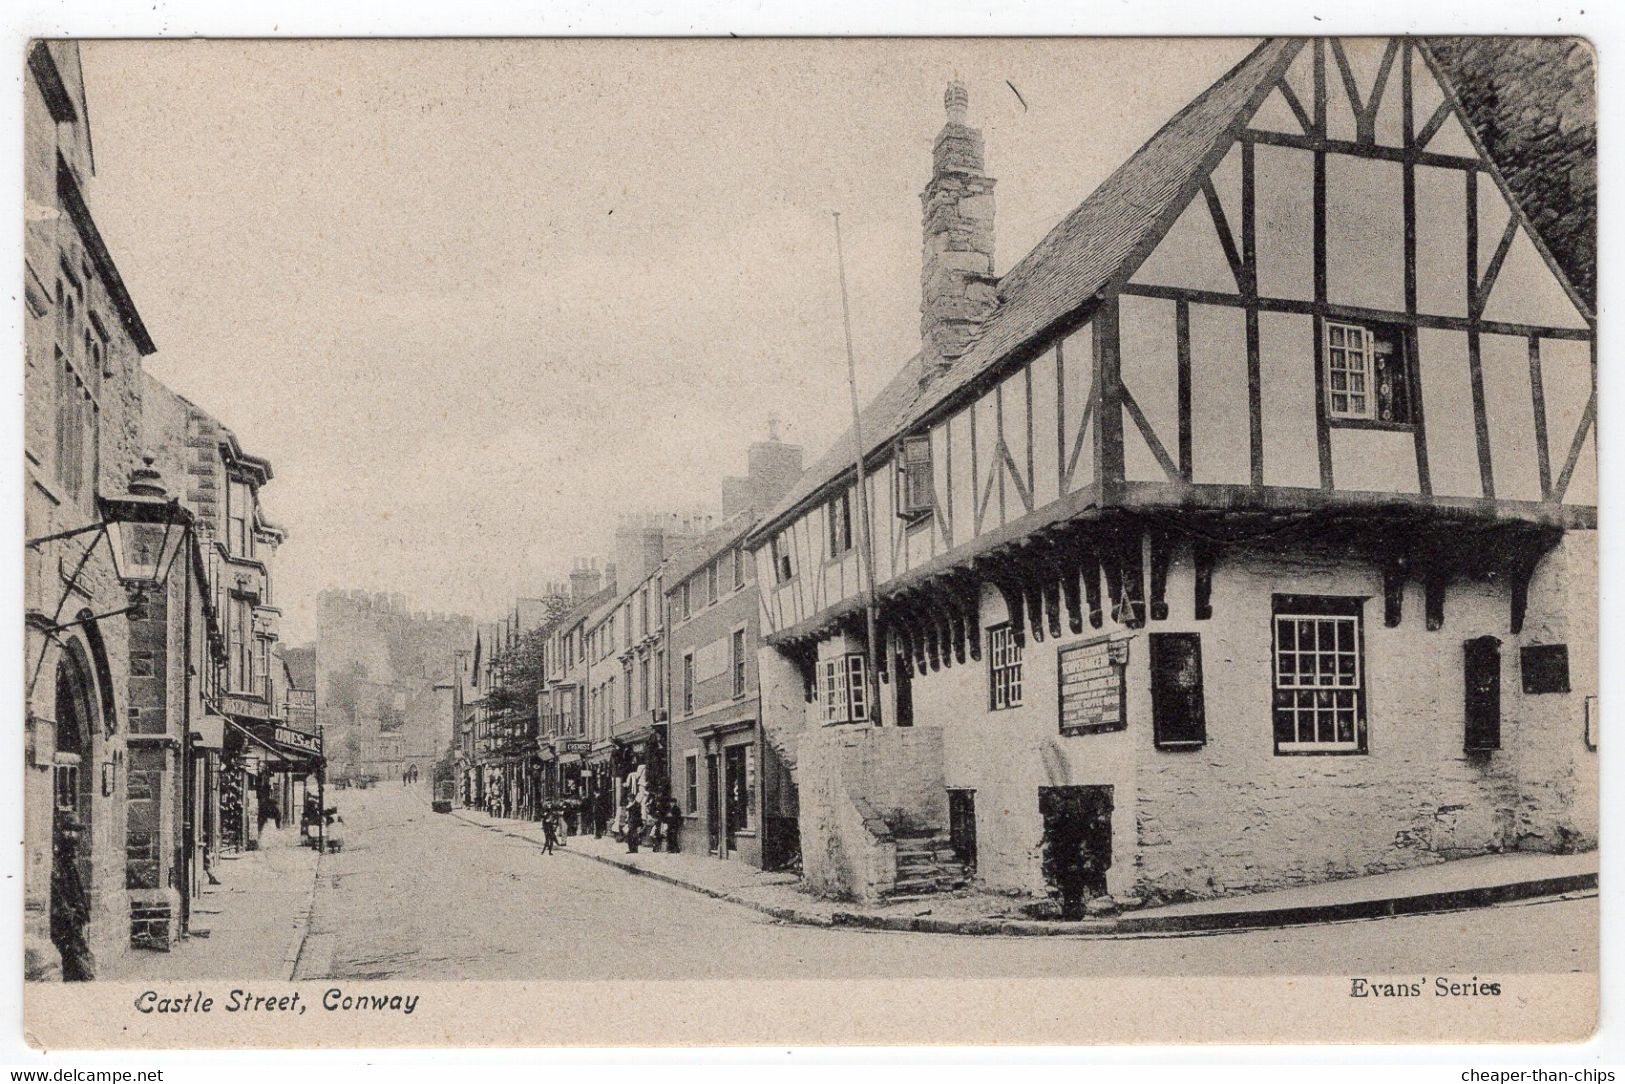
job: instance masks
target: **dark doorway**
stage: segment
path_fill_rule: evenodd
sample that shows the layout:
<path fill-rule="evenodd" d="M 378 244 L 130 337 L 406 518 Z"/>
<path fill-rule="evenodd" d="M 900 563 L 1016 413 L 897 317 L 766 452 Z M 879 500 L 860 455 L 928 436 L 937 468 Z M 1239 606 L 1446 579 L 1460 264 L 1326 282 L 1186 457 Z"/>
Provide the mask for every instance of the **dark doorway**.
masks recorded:
<path fill-rule="evenodd" d="M 912 668 L 899 656 L 894 661 L 895 686 L 896 692 L 895 725 L 899 727 L 909 727 L 913 725 Z"/>
<path fill-rule="evenodd" d="M 1043 871 L 1046 881 L 1061 895 L 1063 919 L 1083 918 L 1085 904 L 1090 897 L 1106 894 L 1106 873 L 1112 862 L 1111 832 L 1112 786 L 1065 786 L 1039 788 L 1039 803 L 1044 826 L 1043 845 Z"/>
<path fill-rule="evenodd" d="M 737 850 L 736 834 L 749 829 L 749 790 L 747 776 L 747 745 L 728 746 L 724 752 L 726 792 L 726 846 L 730 853 Z"/>
<path fill-rule="evenodd" d="M 725 856 L 726 852 L 723 848 L 722 829 L 723 792 L 720 765 L 720 757 L 713 752 L 706 756 L 707 788 L 707 812 L 708 846 L 711 853 Z"/>
<path fill-rule="evenodd" d="M 977 861 L 977 845 L 975 803 L 975 791 L 970 789 L 949 789 L 948 793 L 949 807 L 950 844 L 956 858 L 964 868 L 967 875 L 974 873 Z"/>

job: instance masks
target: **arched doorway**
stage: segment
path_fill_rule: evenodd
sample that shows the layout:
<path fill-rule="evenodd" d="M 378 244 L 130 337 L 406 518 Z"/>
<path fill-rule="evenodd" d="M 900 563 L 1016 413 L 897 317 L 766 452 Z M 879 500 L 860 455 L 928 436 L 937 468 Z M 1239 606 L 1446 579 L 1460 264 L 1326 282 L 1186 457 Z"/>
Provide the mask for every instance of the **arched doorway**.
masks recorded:
<path fill-rule="evenodd" d="M 65 645 L 57 668 L 54 701 L 55 737 L 52 796 L 53 812 L 50 917 L 51 938 L 62 958 L 62 975 L 67 982 L 94 978 L 94 963 L 87 943 L 90 908 L 91 856 L 94 748 L 93 726 L 96 719 L 93 673 L 82 647 L 76 641 Z"/>

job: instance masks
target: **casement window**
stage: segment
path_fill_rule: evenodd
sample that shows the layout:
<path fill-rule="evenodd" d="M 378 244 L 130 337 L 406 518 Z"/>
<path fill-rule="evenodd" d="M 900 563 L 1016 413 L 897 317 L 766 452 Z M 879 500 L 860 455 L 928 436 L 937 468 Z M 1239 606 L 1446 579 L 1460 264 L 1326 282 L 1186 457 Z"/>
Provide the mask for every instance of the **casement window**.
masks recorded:
<path fill-rule="evenodd" d="M 684 806 L 685 812 L 692 815 L 698 812 L 699 779 L 698 762 L 698 755 L 694 752 L 685 753 L 685 788 Z"/>
<path fill-rule="evenodd" d="M 743 548 L 735 548 L 732 552 L 733 587 L 737 590 L 743 587 L 745 583 L 745 557 Z"/>
<path fill-rule="evenodd" d="M 786 535 L 780 534 L 770 541 L 770 554 L 773 564 L 777 584 L 783 584 L 794 578 L 795 572 L 793 559 Z"/>
<path fill-rule="evenodd" d="M 992 710 L 999 710 L 1019 706 L 1022 702 L 1022 648 L 1015 639 L 1010 625 L 1006 623 L 987 629 L 987 636 L 989 667 L 989 703 Z"/>
<path fill-rule="evenodd" d="M 1365 751 L 1365 678 L 1363 664 L 1362 599 L 1347 598 L 1275 595 L 1273 619 L 1274 694 L 1274 725 L 1276 753 L 1356 753 Z"/>
<path fill-rule="evenodd" d="M 720 568 L 716 560 L 707 565 L 707 600 L 709 606 L 718 603 L 719 595 Z"/>
<path fill-rule="evenodd" d="M 914 517 L 930 512 L 934 505 L 932 478 L 932 449 L 929 434 L 903 438 L 898 451 L 897 505 L 899 517 Z"/>
<path fill-rule="evenodd" d="M 821 717 L 824 722 L 833 723 L 867 721 L 869 717 L 868 698 L 864 657 L 855 653 L 824 660 L 819 665 L 819 688 L 816 698 L 821 705 Z"/>
<path fill-rule="evenodd" d="M 828 533 L 828 552 L 830 557 L 838 557 L 852 549 L 853 543 L 851 504 L 851 496 L 849 492 L 844 491 L 829 501 L 826 507 L 826 517 Z"/>
<path fill-rule="evenodd" d="M 693 653 L 683 655 L 682 692 L 682 706 L 685 714 L 692 714 L 694 710 L 695 696 L 695 661 Z"/>
<path fill-rule="evenodd" d="M 1412 368 L 1404 330 L 1387 325 L 1326 321 L 1324 342 L 1326 410 L 1332 420 L 1364 421 L 1404 425 L 1413 423 Z"/>
<path fill-rule="evenodd" d="M 732 632 L 731 643 L 731 669 L 733 681 L 732 695 L 737 698 L 745 695 L 746 688 L 745 629 L 737 629 Z"/>

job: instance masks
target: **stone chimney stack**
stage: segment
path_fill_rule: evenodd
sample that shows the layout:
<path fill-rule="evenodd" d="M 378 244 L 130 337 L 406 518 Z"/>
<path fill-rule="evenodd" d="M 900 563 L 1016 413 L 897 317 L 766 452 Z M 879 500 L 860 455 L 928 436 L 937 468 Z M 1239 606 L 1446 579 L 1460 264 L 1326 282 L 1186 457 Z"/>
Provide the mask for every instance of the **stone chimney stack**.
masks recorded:
<path fill-rule="evenodd" d="M 589 563 L 586 559 L 577 558 L 570 574 L 570 596 L 572 602 L 579 602 L 596 593 L 600 589 L 601 574 L 595 566 L 596 562 Z"/>
<path fill-rule="evenodd" d="M 957 79 L 949 83 L 944 98 L 947 120 L 934 142 L 932 177 L 921 194 L 923 235 L 921 330 L 925 380 L 935 376 L 967 351 L 979 333 L 980 325 L 996 304 L 996 279 L 994 275 L 994 180 L 985 175 L 983 133 L 967 125 L 968 93 Z"/>

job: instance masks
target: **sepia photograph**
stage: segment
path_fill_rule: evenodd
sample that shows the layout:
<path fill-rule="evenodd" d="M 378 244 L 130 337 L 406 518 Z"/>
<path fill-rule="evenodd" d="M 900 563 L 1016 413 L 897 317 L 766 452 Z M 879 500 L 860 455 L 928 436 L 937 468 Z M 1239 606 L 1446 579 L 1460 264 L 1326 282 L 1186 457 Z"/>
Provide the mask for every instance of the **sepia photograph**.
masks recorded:
<path fill-rule="evenodd" d="M 1596 52 L 1582 37 L 576 39 L 33 39 L 21 56 L 24 162 L 22 954 L 26 1041 L 42 1047 L 1585 1040 L 1600 1006 Z"/>

